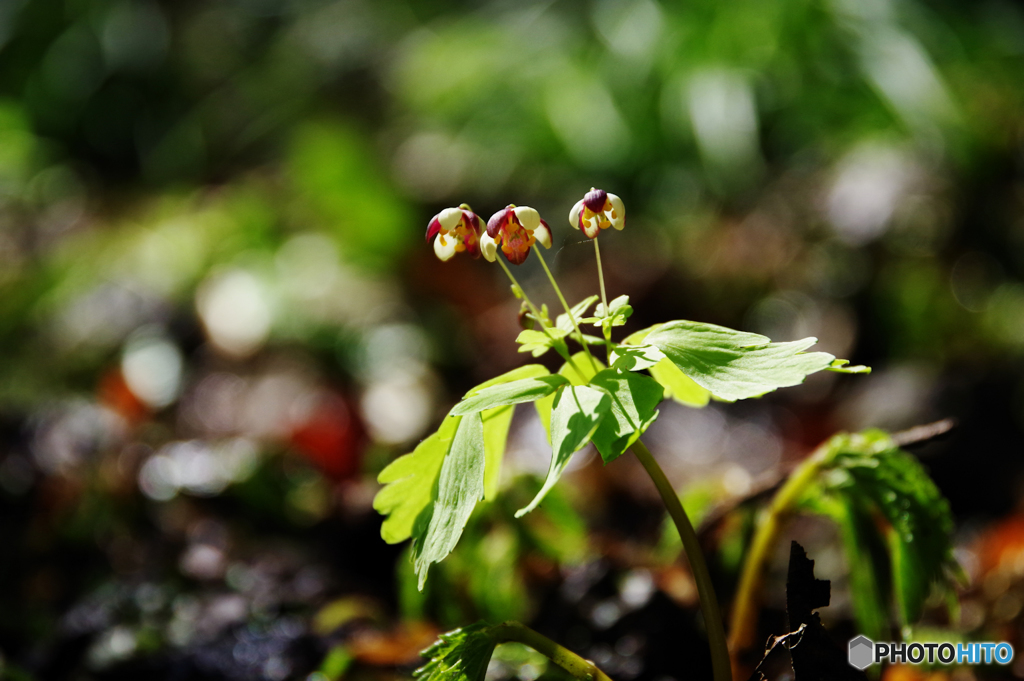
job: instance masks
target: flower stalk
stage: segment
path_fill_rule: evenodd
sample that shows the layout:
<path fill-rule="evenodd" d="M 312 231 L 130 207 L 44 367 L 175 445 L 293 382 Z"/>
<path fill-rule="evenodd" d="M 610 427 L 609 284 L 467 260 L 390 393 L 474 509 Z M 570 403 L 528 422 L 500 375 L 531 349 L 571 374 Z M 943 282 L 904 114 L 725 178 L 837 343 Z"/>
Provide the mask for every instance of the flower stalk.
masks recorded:
<path fill-rule="evenodd" d="M 632 446 L 633 453 L 644 467 L 658 491 L 667 510 L 678 530 L 695 580 L 711 652 L 714 681 L 732 681 L 731 664 L 722 616 L 704 556 L 695 531 L 675 491 L 649 449 L 638 439 Z"/>
<path fill-rule="evenodd" d="M 506 264 L 500 259 L 496 259 L 516 290 L 518 291 L 539 325 L 542 331 L 549 339 L 554 340 L 538 309 L 532 302 L 522 286 L 514 276 Z M 580 377 L 584 375 L 574 361 L 571 354 L 564 352 L 563 357 L 567 362 Z"/>
<path fill-rule="evenodd" d="M 579 338 L 580 343 L 591 365 L 592 370 L 596 373 L 598 370 L 596 362 L 590 352 L 589 348 L 576 319 L 559 287 L 540 250 L 537 251 L 538 258 L 569 319 Z"/>

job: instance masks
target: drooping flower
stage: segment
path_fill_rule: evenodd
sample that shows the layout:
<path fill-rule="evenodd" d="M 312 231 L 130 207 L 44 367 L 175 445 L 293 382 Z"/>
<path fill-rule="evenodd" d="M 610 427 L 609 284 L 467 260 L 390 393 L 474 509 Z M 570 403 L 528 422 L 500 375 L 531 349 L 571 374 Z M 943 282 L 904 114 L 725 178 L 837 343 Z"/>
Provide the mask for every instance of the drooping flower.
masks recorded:
<path fill-rule="evenodd" d="M 509 262 L 518 265 L 525 261 L 533 244 L 538 242 L 546 248 L 551 248 L 551 234 L 549 226 L 532 207 L 510 205 L 494 214 L 488 221 L 486 232 L 481 238 L 481 250 L 485 258 L 492 262 L 496 259 L 499 245 Z"/>
<path fill-rule="evenodd" d="M 446 261 L 452 258 L 456 253 L 465 251 L 474 258 L 478 258 L 480 254 L 480 236 L 482 229 L 482 220 L 464 204 L 456 208 L 446 208 L 432 218 L 428 225 L 426 236 L 428 242 L 436 236 L 433 244 L 435 253 L 440 260 Z"/>
<path fill-rule="evenodd" d="M 575 204 L 570 212 L 569 221 L 574 228 L 583 231 L 588 238 L 595 238 L 601 230 L 611 227 L 621 231 L 624 227 L 625 210 L 623 202 L 617 195 L 608 193 L 604 190 L 592 188 L 583 198 Z"/>

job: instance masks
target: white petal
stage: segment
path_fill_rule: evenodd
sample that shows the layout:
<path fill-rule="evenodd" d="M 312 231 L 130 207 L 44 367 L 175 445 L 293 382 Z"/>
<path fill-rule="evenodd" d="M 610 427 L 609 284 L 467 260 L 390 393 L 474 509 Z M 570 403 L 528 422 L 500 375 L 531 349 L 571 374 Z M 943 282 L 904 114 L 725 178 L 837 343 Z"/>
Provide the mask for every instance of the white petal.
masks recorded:
<path fill-rule="evenodd" d="M 546 248 L 550 248 L 552 243 L 551 234 L 546 224 L 541 224 L 534 230 L 533 234 L 538 243 L 542 244 Z"/>
<path fill-rule="evenodd" d="M 580 230 L 579 221 L 579 216 L 584 204 L 582 199 L 576 203 L 570 211 L 569 218 L 570 225 L 575 229 Z"/>
<path fill-rule="evenodd" d="M 540 223 L 540 217 L 538 212 L 534 209 L 528 206 L 519 206 L 512 210 L 524 228 L 531 232 L 535 230 Z"/>
<path fill-rule="evenodd" d="M 456 228 L 463 216 L 463 211 L 458 208 L 446 208 L 437 215 L 438 219 L 442 227 L 446 231 L 450 231 Z"/>
<path fill-rule="evenodd" d="M 434 247 L 435 253 L 440 260 L 446 261 L 452 258 L 456 254 L 457 239 L 450 237 L 445 239 L 444 235 L 438 235 L 434 242 Z"/>
<path fill-rule="evenodd" d="M 484 232 L 480 238 L 480 250 L 485 259 L 490 262 L 496 261 L 497 245 L 496 241 Z"/>
<path fill-rule="evenodd" d="M 610 220 L 613 227 L 617 230 L 622 230 L 624 226 L 625 213 L 624 204 L 618 195 L 608 194 L 608 198 L 610 201 L 615 214 L 615 218 Z"/>
<path fill-rule="evenodd" d="M 600 232 L 598 217 L 595 216 L 590 219 L 583 222 L 583 231 L 588 238 L 595 238 Z"/>

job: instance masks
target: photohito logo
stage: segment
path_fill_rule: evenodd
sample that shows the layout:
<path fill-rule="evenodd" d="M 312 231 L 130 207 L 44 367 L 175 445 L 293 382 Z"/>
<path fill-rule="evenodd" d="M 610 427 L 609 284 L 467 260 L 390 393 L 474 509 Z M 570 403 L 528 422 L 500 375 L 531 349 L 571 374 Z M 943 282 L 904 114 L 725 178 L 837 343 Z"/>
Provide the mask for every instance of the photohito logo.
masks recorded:
<path fill-rule="evenodd" d="M 1014 653 L 1013 647 L 1008 643 L 983 642 L 965 643 L 939 642 L 917 643 L 874 642 L 862 635 L 849 641 L 848 650 L 848 660 L 851 666 L 863 671 L 870 665 L 882 662 L 920 664 L 926 662 L 930 664 L 938 663 L 946 665 L 955 664 L 995 664 L 1006 665 L 1013 661 Z"/>

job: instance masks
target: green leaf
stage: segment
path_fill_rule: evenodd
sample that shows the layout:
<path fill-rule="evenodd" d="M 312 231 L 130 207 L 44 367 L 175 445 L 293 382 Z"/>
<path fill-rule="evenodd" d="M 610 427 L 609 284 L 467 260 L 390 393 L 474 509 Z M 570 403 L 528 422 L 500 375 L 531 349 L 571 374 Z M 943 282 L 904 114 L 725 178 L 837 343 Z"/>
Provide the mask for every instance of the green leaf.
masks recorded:
<path fill-rule="evenodd" d="M 606 326 L 610 328 L 624 325 L 633 312 L 633 308 L 629 304 L 629 295 L 623 295 L 616 298 L 608 304 L 607 310 L 603 303 L 599 303 L 594 312 L 594 316 L 581 321 L 590 323 L 597 327 Z"/>
<path fill-rule="evenodd" d="M 516 340 L 520 345 L 519 352 L 530 352 L 535 357 L 541 356 L 552 348 L 566 347 L 565 342 L 561 339 L 569 333 L 560 329 L 550 328 L 546 333 L 541 331 L 531 330 L 525 330 L 520 333 Z"/>
<path fill-rule="evenodd" d="M 665 397 L 690 407 L 701 408 L 707 405 L 710 400 L 710 392 L 696 383 L 688 377 L 670 360 L 666 358 L 649 368 L 650 375 L 665 388 Z"/>
<path fill-rule="evenodd" d="M 827 368 L 827 370 L 840 373 L 855 374 L 867 374 L 871 373 L 871 368 L 863 365 L 847 366 L 849 364 L 849 360 L 841 359 L 835 359 Z"/>
<path fill-rule="evenodd" d="M 651 368 L 660 362 L 666 360 L 666 356 L 657 348 L 652 345 L 621 345 L 611 352 L 612 367 L 624 371 L 638 371 Z"/>
<path fill-rule="evenodd" d="M 500 481 L 500 474 L 501 466 L 506 447 L 508 433 L 515 408 L 514 404 L 487 410 L 481 412 L 486 456 L 484 491 L 484 498 L 489 501 L 496 497 Z"/>
<path fill-rule="evenodd" d="M 429 659 L 428 663 L 413 672 L 413 676 L 420 681 L 484 681 L 488 665 L 497 642 L 489 633 L 489 626 L 483 621 L 439 635 L 439 640 L 420 654 Z"/>
<path fill-rule="evenodd" d="M 592 295 L 580 302 L 570 308 L 573 317 L 579 324 L 579 321 L 587 311 L 600 297 L 596 295 Z M 564 313 L 557 316 L 555 325 L 557 329 L 564 330 L 567 334 L 576 331 L 568 315 Z"/>
<path fill-rule="evenodd" d="M 829 517 L 838 525 L 849 570 L 850 589 L 855 596 L 851 601 L 858 632 L 876 640 L 884 640 L 890 636 L 890 629 L 887 603 L 891 592 L 888 588 L 888 551 L 884 538 L 880 536 L 870 508 L 864 499 L 853 499 L 847 495 L 823 494 L 819 487 L 809 494 L 803 505 L 805 509 Z"/>
<path fill-rule="evenodd" d="M 591 381 L 592 386 L 604 390 L 610 394 L 612 403 L 609 416 L 602 419 L 592 439 L 606 464 L 623 454 L 658 416 L 656 408 L 663 398 L 664 392 L 660 384 L 645 375 L 613 369 L 607 369 L 598 373 Z"/>
<path fill-rule="evenodd" d="M 872 532 L 872 536 L 863 540 L 888 547 L 889 570 L 876 566 L 875 580 L 881 583 L 891 580 L 891 593 L 896 602 L 900 623 L 905 626 L 914 622 L 920 615 L 925 600 L 936 583 L 951 589 L 949 571 L 956 566 L 952 554 L 952 516 L 947 502 L 916 458 L 898 449 L 889 436 L 880 430 L 861 433 L 836 435 L 828 444 L 819 479 L 820 494 L 834 495 L 864 516 L 857 521 L 860 533 Z M 888 522 L 888 530 L 880 530 L 877 522 L 867 516 L 869 508 Z M 813 510 L 812 491 L 802 503 Z"/>
<path fill-rule="evenodd" d="M 480 384 L 469 390 L 464 396 L 464 398 L 470 397 L 489 387 L 522 379 L 544 376 L 551 374 L 547 368 L 540 364 L 528 364 L 514 369 Z"/>
<path fill-rule="evenodd" d="M 778 388 L 796 385 L 802 382 L 807 375 L 830 367 L 835 358 L 828 353 L 820 352 L 807 353 L 803 352 L 817 341 L 813 338 L 783 343 L 773 343 L 766 337 L 715 325 L 688 321 L 674 321 L 663 325 L 646 336 L 646 342 L 659 348 L 687 376 L 722 400 L 731 401 L 761 396 Z"/>
<path fill-rule="evenodd" d="M 498 407 L 483 412 L 483 440 L 486 453 L 486 466 L 483 483 L 484 499 L 492 501 L 498 494 L 498 486 L 501 477 L 502 461 L 505 457 L 505 446 L 514 412 L 516 406 L 510 405 L 506 407 Z M 548 369 L 542 365 L 525 365 L 484 382 L 466 393 L 467 398 L 486 388 L 522 379 L 549 375 Z"/>
<path fill-rule="evenodd" d="M 565 377 L 558 375 L 548 375 L 521 379 L 484 388 L 476 392 L 462 401 L 451 411 L 451 415 L 463 415 L 497 407 L 533 401 L 551 394 L 561 385 L 569 383 Z"/>
<path fill-rule="evenodd" d="M 606 392 L 585 386 L 570 386 L 560 390 L 555 397 L 550 423 L 552 448 L 552 457 L 545 481 L 541 489 L 530 503 L 514 515 L 518 518 L 534 509 L 557 482 L 568 464 L 573 454 L 583 448 L 590 440 L 602 419 L 611 408 L 611 396 Z"/>
<path fill-rule="evenodd" d="M 571 385 L 575 386 L 588 385 L 590 381 L 597 372 L 604 369 L 605 365 L 595 357 L 588 358 L 586 352 L 580 351 L 571 356 L 571 363 L 567 362 L 559 369 L 558 374 L 568 379 Z M 550 424 L 551 412 L 555 394 L 537 400 L 534 404 L 546 434 L 549 445 L 551 441 Z M 579 372 L 574 369 L 573 365 L 579 368 Z"/>
<path fill-rule="evenodd" d="M 387 517 L 381 527 L 382 538 L 388 543 L 394 544 L 403 541 L 411 536 L 417 517 L 433 502 L 435 482 L 460 422 L 460 417 L 448 416 L 437 431 L 423 440 L 412 453 L 401 456 L 386 467 L 378 476 L 378 482 L 385 485 L 374 498 L 373 505 L 374 509 Z"/>
<path fill-rule="evenodd" d="M 473 413 L 462 418 L 448 452 L 443 461 L 437 480 L 437 488 L 435 500 L 428 517 L 424 515 L 419 516 L 413 528 L 414 539 L 413 559 L 418 579 L 418 587 L 421 591 L 426 581 L 429 566 L 444 559 L 455 546 L 475 505 L 484 496 L 485 449 L 483 423 L 480 413 Z"/>

